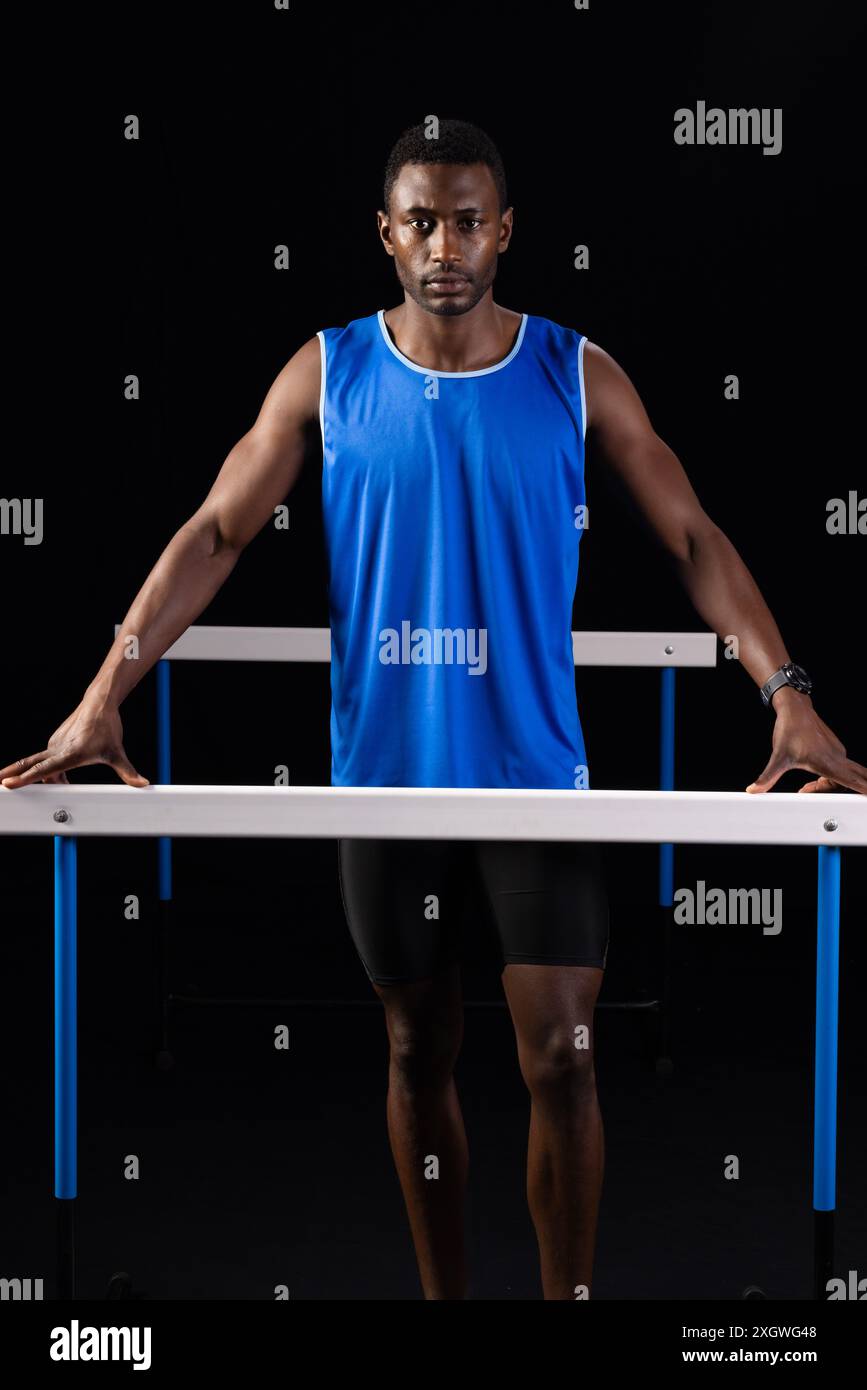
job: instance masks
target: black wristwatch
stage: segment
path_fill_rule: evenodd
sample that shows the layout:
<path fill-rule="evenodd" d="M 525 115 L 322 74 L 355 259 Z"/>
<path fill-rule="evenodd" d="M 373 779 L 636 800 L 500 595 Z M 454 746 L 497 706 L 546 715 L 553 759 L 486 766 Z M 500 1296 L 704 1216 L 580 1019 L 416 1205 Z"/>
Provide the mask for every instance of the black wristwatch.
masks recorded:
<path fill-rule="evenodd" d="M 761 698 L 766 706 L 771 705 L 771 699 L 776 690 L 785 685 L 789 685 L 802 693 L 811 694 L 814 685 L 804 668 L 791 662 L 787 662 L 774 672 L 761 689 Z"/>

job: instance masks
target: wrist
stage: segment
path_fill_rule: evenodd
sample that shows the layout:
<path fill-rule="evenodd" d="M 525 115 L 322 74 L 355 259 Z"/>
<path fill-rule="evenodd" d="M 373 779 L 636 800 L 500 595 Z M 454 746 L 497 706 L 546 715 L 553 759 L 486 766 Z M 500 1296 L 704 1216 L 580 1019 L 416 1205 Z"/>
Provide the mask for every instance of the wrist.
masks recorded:
<path fill-rule="evenodd" d="M 770 702 L 776 714 L 798 710 L 799 706 L 812 707 L 812 699 L 808 693 L 799 691 L 790 685 L 783 685 L 772 694 Z"/>
<path fill-rule="evenodd" d="M 810 696 L 814 685 L 805 669 L 788 659 L 760 686 L 760 697 L 766 707 L 772 705 L 776 694 L 786 687 L 801 695 Z M 796 706 L 782 704 L 780 708 L 796 708 Z"/>
<path fill-rule="evenodd" d="M 110 676 L 106 677 L 96 677 L 87 688 L 83 697 L 82 704 L 98 712 L 107 712 L 119 710 L 120 701 L 113 690 Z"/>

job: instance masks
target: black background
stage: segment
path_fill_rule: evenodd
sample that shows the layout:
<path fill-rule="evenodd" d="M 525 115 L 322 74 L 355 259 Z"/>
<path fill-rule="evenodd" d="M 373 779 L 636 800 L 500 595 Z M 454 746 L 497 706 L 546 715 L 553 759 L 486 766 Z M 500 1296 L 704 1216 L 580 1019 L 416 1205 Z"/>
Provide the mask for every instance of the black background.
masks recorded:
<path fill-rule="evenodd" d="M 515 11 L 478 4 L 448 11 L 253 5 L 155 18 L 115 16 L 101 27 L 102 57 L 38 79 L 23 98 L 7 177 L 15 190 L 8 288 L 26 293 L 8 375 L 11 452 L 2 465 L 2 495 L 44 497 L 45 538 L 38 548 L 4 536 L 2 763 L 37 750 L 79 700 L 152 563 L 201 500 L 283 364 L 315 331 L 399 303 L 399 286 L 375 233 L 385 159 L 400 131 L 431 113 L 477 121 L 502 150 L 516 230 L 494 287 L 497 302 L 575 327 L 608 350 L 633 378 L 657 430 L 680 457 L 706 510 L 733 541 L 764 593 L 790 652 L 814 676 L 816 708 L 860 762 L 867 762 L 863 686 L 853 676 L 863 640 L 865 539 L 826 534 L 826 502 L 865 487 L 861 432 L 863 118 L 849 60 L 862 37 L 854 7 L 593 4 L 587 14 L 553 2 Z M 80 844 L 81 1186 L 88 1226 L 81 1276 L 96 1291 L 109 1263 L 136 1265 L 154 1297 L 267 1298 L 278 1281 L 302 1298 L 416 1298 L 419 1291 L 384 1129 L 385 1037 L 378 1011 L 183 1009 L 175 1020 L 173 1072 L 153 1068 L 154 845 L 116 840 Z M 677 851 L 675 884 L 783 888 L 784 932 L 764 938 L 759 927 L 673 929 L 674 1077 L 660 1083 L 633 1018 L 600 1013 L 598 1074 L 609 1149 L 595 1291 L 599 1298 L 729 1297 L 760 1274 L 784 1297 L 808 1297 L 816 855 L 810 850 L 696 846 Z M 366 1001 L 373 999 L 341 916 L 333 842 L 177 842 L 171 974 L 174 989 Z M 40 840 L 4 842 L 5 1109 L 16 1143 L 4 1148 L 4 1274 L 51 1270 L 51 845 Z M 270 783 L 280 763 L 296 785 L 330 781 L 328 667 L 183 663 L 173 669 L 173 780 L 186 783 Z M 471 1208 L 477 1297 L 538 1298 L 534 1241 L 522 1194 L 527 1105 L 506 1013 L 471 1010 L 459 1077 L 473 1153 Z M 586 462 L 592 525 L 583 540 L 574 629 L 704 629 L 630 505 L 593 463 Z M 309 468 L 289 500 L 290 531 L 263 530 L 199 623 L 326 627 L 328 623 L 317 468 Z M 677 786 L 739 791 L 766 766 L 772 724 L 751 678 L 720 652 L 717 669 L 678 673 Z M 843 851 L 839 1265 L 867 1267 L 863 1198 L 865 1068 L 859 1016 L 864 977 L 865 854 Z M 594 787 L 657 785 L 658 672 L 577 669 L 577 694 Z M 613 939 L 602 1000 L 653 996 L 659 947 L 654 846 L 608 847 Z M 783 108 L 783 150 L 675 146 L 673 112 L 697 102 Z M 124 703 L 125 746 L 135 766 L 156 781 L 154 673 Z M 468 963 L 467 996 L 498 1001 L 498 971 L 480 950 Z M 722 1154 L 741 1154 L 742 1181 L 722 1181 Z M 290 1023 L 290 1054 L 274 1054 L 271 1029 Z M 142 1156 L 142 1181 L 122 1180 L 124 1154 Z M 123 401 L 126 374 L 140 375 L 142 401 Z M 113 782 L 110 770 L 91 767 L 71 780 Z M 590 246 L 590 271 L 572 268 L 577 243 Z M 138 143 L 122 138 L 129 112 L 142 120 Z M 273 247 L 290 246 L 290 270 L 273 269 Z M 128 893 L 143 903 L 138 924 L 122 916 Z M 723 399 L 726 374 L 739 376 L 740 400 Z M 811 774 L 791 772 L 776 787 L 794 791 Z"/>

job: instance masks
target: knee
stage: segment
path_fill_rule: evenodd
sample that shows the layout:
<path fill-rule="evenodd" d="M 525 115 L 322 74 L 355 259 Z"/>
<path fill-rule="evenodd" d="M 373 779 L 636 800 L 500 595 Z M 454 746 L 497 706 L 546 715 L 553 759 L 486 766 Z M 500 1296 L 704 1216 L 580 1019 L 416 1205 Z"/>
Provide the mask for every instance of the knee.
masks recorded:
<path fill-rule="evenodd" d="M 519 1056 L 522 1075 L 532 1097 L 537 1100 L 560 1101 L 585 1098 L 595 1092 L 595 1072 L 592 1046 L 581 1048 L 575 1047 L 575 1037 L 566 1031 L 557 1030 L 539 1044 L 519 1047 Z"/>
<path fill-rule="evenodd" d="M 451 1078 L 460 1048 L 460 1036 L 453 1029 L 435 1026 L 420 1027 L 406 1022 L 391 1025 L 389 1029 L 390 1051 L 390 1068 L 392 1076 L 403 1088 L 413 1090 L 437 1089 L 446 1084 Z"/>

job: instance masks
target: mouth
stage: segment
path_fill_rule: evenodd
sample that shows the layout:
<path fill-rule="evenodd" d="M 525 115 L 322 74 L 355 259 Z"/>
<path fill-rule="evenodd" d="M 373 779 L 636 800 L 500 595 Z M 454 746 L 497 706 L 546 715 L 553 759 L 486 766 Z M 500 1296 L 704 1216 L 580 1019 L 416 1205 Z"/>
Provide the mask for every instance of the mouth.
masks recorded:
<path fill-rule="evenodd" d="M 448 276 L 437 277 L 427 282 L 427 287 L 437 293 L 454 293 L 462 289 L 468 282 L 466 278 L 461 276 Z"/>

